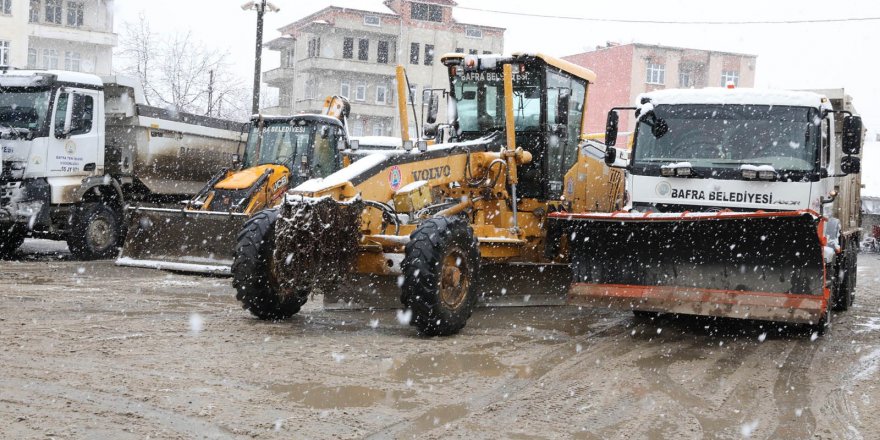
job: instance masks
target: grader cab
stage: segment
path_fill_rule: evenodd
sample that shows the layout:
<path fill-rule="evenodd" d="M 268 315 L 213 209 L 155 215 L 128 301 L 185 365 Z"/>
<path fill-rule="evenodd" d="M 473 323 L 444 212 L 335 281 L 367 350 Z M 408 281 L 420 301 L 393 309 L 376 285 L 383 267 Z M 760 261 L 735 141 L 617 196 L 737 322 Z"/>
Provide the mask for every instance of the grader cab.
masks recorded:
<path fill-rule="evenodd" d="M 543 54 L 518 54 L 503 56 L 449 54 L 441 58 L 448 71 L 450 104 L 447 129 L 453 140 L 432 146 L 418 141 L 417 148 L 372 153 L 350 162 L 350 166 L 324 178 L 310 180 L 290 190 L 279 208 L 263 211 L 249 220 L 239 235 L 233 267 L 233 283 L 243 307 L 262 319 L 280 319 L 296 314 L 312 293 L 323 293 L 326 303 L 380 305 L 395 296 L 412 314 L 411 324 L 426 335 L 449 335 L 462 329 L 478 301 L 501 297 L 501 303 L 539 304 L 543 293 L 555 294 L 561 304 L 571 278 L 565 256 L 567 238 L 563 232 L 548 227 L 547 214 L 554 212 L 612 211 L 621 204 L 623 173 L 604 164 L 604 145 L 588 140 L 584 128 L 587 92 L 596 75 L 587 69 Z"/>

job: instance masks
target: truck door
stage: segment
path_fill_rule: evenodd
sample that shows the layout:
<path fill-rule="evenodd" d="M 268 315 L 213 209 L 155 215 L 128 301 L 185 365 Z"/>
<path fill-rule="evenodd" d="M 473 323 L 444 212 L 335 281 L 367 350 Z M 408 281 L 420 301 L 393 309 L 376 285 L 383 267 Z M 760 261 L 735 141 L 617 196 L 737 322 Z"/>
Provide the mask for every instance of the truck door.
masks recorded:
<path fill-rule="evenodd" d="M 97 117 L 100 109 L 99 95 L 98 91 L 70 88 L 62 88 L 58 92 L 55 102 L 55 107 L 48 156 L 48 168 L 50 176 L 67 176 L 92 175 L 103 171 L 103 151 L 99 148 L 103 136 L 100 129 L 103 121 Z"/>

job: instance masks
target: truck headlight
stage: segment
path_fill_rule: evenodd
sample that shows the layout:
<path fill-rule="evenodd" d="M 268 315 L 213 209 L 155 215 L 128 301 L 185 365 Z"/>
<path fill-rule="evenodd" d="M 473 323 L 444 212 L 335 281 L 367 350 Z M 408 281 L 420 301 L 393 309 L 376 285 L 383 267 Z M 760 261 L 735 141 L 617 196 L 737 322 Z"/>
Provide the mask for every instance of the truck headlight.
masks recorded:
<path fill-rule="evenodd" d="M 676 176 L 690 176 L 692 173 L 692 169 L 689 167 L 677 167 L 676 169 L 675 167 L 675 172 Z"/>

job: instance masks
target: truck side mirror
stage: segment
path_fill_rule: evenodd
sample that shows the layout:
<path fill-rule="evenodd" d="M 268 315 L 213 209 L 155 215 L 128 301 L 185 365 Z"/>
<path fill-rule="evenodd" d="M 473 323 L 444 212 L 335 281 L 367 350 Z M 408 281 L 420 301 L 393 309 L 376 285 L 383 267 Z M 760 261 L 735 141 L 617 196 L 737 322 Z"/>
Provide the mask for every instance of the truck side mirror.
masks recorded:
<path fill-rule="evenodd" d="M 605 163 L 609 166 L 613 165 L 617 158 L 617 148 L 610 146 L 606 146 L 605 154 L 604 159 Z"/>
<path fill-rule="evenodd" d="M 568 122 L 568 114 L 570 102 L 570 97 L 571 93 L 570 89 L 564 88 L 559 89 L 559 95 L 557 100 L 557 104 L 555 120 L 556 124 L 566 125 Z"/>
<path fill-rule="evenodd" d="M 606 146 L 611 147 L 615 145 L 618 134 L 618 130 L 619 116 L 616 110 L 611 110 L 608 114 L 606 122 L 605 137 L 605 142 Z"/>
<path fill-rule="evenodd" d="M 436 123 L 439 110 L 439 103 L 436 94 L 431 93 L 429 98 L 428 105 L 428 112 L 426 118 L 427 124 L 434 124 Z"/>
<path fill-rule="evenodd" d="M 861 165 L 860 158 L 856 156 L 846 156 L 841 159 L 841 163 L 840 167 L 843 174 L 859 174 L 861 170 Z"/>
<path fill-rule="evenodd" d="M 855 155 L 860 154 L 863 128 L 862 121 L 860 116 L 846 115 L 843 120 L 842 149 L 843 153 L 850 155 Z"/>

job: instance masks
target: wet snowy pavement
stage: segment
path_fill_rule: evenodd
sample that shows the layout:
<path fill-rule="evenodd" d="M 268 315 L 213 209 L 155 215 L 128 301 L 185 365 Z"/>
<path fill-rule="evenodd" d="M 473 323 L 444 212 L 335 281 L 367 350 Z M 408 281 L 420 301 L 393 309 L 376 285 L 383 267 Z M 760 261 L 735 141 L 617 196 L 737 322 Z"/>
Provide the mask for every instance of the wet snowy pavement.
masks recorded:
<path fill-rule="evenodd" d="M 880 256 L 861 254 L 855 308 L 833 317 L 833 327 L 825 336 L 814 339 L 800 329 L 784 329 L 756 322 L 664 317 L 653 320 L 635 319 L 631 314 L 564 307 L 479 309 L 460 336 L 430 339 L 416 337 L 412 328 L 400 322 L 395 311 L 324 311 L 316 300 L 291 320 L 275 323 L 260 322 L 240 309 L 228 280 L 114 266 L 111 261 L 80 263 L 53 254 L 61 249 L 50 242 L 28 241 L 21 259 L 0 262 L 0 438 L 540 438 L 880 438 L 880 388 Z"/>

